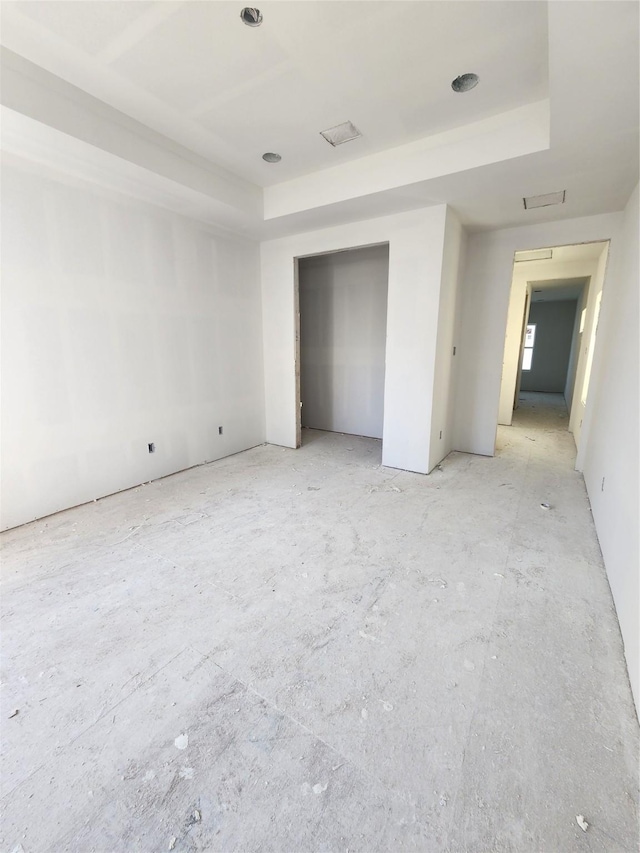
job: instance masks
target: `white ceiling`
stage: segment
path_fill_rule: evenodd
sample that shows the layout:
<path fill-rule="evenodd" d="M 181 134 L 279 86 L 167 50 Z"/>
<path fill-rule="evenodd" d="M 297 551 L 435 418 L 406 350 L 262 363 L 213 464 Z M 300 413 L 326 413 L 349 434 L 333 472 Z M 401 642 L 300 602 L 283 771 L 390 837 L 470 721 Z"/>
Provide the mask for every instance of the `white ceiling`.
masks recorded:
<path fill-rule="evenodd" d="M 569 301 L 577 300 L 589 278 L 582 278 L 556 279 L 530 282 L 531 288 L 531 302 Z"/>
<path fill-rule="evenodd" d="M 515 226 L 622 209 L 638 179 L 638 2 L 581 0 L 575 2 L 414 0 L 261 2 L 264 24 L 252 30 L 240 22 L 241 3 L 161 0 L 156 2 L 3 1 L 1 41 L 24 65 L 3 78 L 2 104 L 48 128 L 59 154 L 69 136 L 101 152 L 101 173 L 139 170 L 141 189 L 156 181 L 156 197 L 180 198 L 181 209 L 214 224 L 263 238 L 441 203 L 450 204 L 470 230 Z M 334 149 L 319 136 L 320 130 L 349 119 L 363 132 L 363 138 Z M 521 197 L 567 189 L 566 204 L 525 212 Z M 465 96 L 452 93 L 450 79 L 469 70 L 480 74 L 481 84 Z M 266 149 L 282 153 L 282 163 L 270 167 L 260 159 Z M 429 166 L 445 153 L 451 162 L 438 170 Z M 276 210 L 265 223 L 263 207 Z M 44 133 L 38 135 L 41 154 L 46 146 Z M 20 133 L 32 133 L 25 122 Z"/>
<path fill-rule="evenodd" d="M 241 2 L 123 2 L 119 0 L 2 2 L 2 42 L 9 48 L 189 148 L 260 185 L 270 185 L 477 120 L 544 98 L 548 90 L 547 3 L 497 0 L 493 2 L 305 2 L 260 2 L 265 22 L 258 28 L 249 28 L 240 21 Z M 364 135 L 358 140 L 333 149 L 318 133 L 350 119 Z M 482 83 L 469 94 L 455 94 L 450 87 L 451 79 L 470 70 L 479 74 Z M 261 154 L 274 150 L 284 157 L 278 165 L 264 164 Z"/>

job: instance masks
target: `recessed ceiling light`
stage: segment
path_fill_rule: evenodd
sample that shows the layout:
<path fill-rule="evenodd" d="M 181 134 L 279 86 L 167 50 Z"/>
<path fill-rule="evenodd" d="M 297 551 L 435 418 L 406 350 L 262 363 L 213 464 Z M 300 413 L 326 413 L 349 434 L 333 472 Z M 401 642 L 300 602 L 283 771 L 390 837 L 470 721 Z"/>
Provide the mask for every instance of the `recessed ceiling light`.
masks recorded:
<path fill-rule="evenodd" d="M 362 136 L 359 130 L 349 121 L 341 124 L 321 132 L 321 136 L 334 147 L 347 142 L 358 138 Z"/>
<path fill-rule="evenodd" d="M 535 196 L 523 198 L 524 208 L 528 210 L 541 207 L 561 204 L 565 202 L 566 190 Z"/>
<path fill-rule="evenodd" d="M 240 16 L 244 24 L 251 27 L 259 27 L 263 21 L 263 16 L 259 9 L 250 7 L 246 7 L 241 10 Z"/>
<path fill-rule="evenodd" d="M 553 249 L 540 249 L 538 250 L 530 250 L 516 251 L 514 254 L 514 258 L 515 262 L 521 262 L 541 260 L 551 260 L 553 255 Z"/>
<path fill-rule="evenodd" d="M 466 73 L 457 77 L 452 81 L 451 86 L 454 92 L 461 93 L 469 91 L 477 86 L 479 82 L 479 78 L 477 74 L 473 73 Z"/>
<path fill-rule="evenodd" d="M 281 161 L 282 157 L 277 153 L 271 152 L 267 152 L 262 155 L 262 159 L 269 163 L 277 163 Z"/>

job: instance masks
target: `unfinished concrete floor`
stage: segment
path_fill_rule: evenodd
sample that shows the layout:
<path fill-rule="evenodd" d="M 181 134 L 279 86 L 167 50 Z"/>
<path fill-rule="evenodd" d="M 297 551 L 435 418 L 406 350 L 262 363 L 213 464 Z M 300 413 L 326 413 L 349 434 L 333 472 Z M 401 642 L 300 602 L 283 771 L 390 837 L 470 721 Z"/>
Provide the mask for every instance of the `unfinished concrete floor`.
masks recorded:
<path fill-rule="evenodd" d="M 602 851 L 637 849 L 637 725 L 626 674 L 619 631 L 581 476 L 573 470 L 574 449 L 562 404 L 527 395 L 512 427 L 500 429 L 498 455 L 493 459 L 454 453 L 429 477 L 381 468 L 379 441 L 308 431 L 301 451 L 265 446 L 37 522 L 4 534 L 2 851 L 260 851 Z M 585 834 L 575 820 L 580 813 L 590 824 Z"/>

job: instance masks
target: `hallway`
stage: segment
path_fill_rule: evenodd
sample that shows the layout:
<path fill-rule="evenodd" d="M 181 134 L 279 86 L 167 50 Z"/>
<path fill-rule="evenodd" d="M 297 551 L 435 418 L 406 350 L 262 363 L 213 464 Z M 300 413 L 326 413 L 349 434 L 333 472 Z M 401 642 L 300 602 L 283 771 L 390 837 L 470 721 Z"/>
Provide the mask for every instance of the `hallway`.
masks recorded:
<path fill-rule="evenodd" d="M 525 391 L 519 391 L 519 406 L 514 412 L 514 423 L 515 427 L 539 429 L 547 431 L 552 430 L 568 430 L 569 417 L 563 393 L 548 393 Z"/>
<path fill-rule="evenodd" d="M 495 459 L 454 453 L 428 477 L 380 467 L 380 441 L 311 430 L 300 451 L 264 446 L 11 530 L 3 537 L 3 849 L 115 853 L 174 851 L 392 851 L 556 853 L 637 850 L 638 732 L 613 605 L 581 475 L 573 470 L 575 448 L 558 401 L 524 398 L 511 427 L 500 427 Z M 590 823 L 586 835 L 575 821 L 579 814 Z"/>

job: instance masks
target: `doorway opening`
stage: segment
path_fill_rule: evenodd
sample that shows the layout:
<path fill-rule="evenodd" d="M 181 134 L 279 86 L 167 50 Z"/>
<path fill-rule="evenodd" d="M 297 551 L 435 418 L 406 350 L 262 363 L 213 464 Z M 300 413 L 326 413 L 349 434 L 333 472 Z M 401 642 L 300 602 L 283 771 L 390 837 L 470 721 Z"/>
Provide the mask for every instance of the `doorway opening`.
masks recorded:
<path fill-rule="evenodd" d="M 504 352 L 498 424 L 510 426 L 515 418 L 526 416 L 528 423 L 534 423 L 538 413 L 541 426 L 569 429 L 578 448 L 586 403 L 609 247 L 609 240 L 564 246 L 546 247 L 538 260 L 531 260 L 531 250 L 515 251 Z"/>
<path fill-rule="evenodd" d="M 296 357 L 297 398 L 299 402 L 297 446 L 301 446 L 311 439 L 311 430 L 319 430 L 382 439 L 383 433 L 389 254 L 389 244 L 385 243 L 296 259 L 297 352 Z"/>

